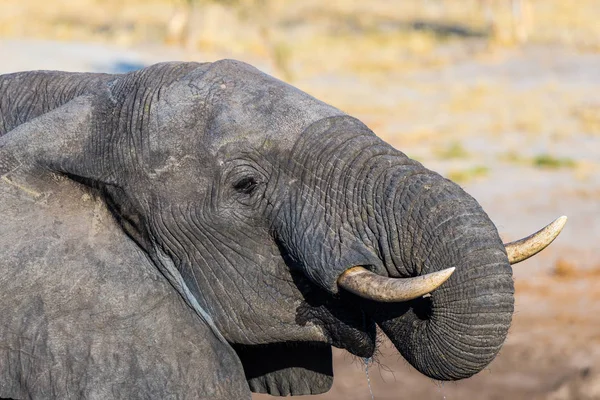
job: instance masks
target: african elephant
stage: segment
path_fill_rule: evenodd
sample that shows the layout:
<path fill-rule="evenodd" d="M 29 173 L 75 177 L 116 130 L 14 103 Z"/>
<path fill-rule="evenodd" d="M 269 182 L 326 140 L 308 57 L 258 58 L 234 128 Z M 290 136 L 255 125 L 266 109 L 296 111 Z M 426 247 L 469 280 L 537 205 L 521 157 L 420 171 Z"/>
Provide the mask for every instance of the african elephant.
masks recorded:
<path fill-rule="evenodd" d="M 551 242 L 565 223 L 563 217 L 534 236 L 504 247 L 496 228 L 477 202 L 456 184 L 427 169 L 380 139 L 360 121 L 242 62 L 227 60 L 210 63 L 164 63 L 122 75 L 28 71 L 0 77 L 0 398 L 178 398 L 249 399 L 252 391 L 285 396 L 326 392 L 332 384 L 331 345 L 363 358 L 374 354 L 377 325 L 415 369 L 437 380 L 460 380 L 481 371 L 498 353 L 511 323 L 514 290 L 510 263 L 529 257 Z"/>

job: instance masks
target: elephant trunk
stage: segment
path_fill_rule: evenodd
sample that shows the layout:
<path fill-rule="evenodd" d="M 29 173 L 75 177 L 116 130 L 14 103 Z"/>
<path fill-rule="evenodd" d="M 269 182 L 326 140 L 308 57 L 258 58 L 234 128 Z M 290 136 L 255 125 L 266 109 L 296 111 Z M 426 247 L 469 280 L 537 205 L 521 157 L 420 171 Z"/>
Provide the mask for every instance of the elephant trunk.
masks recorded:
<path fill-rule="evenodd" d="M 501 240 L 494 225 L 476 201 L 457 185 L 421 167 L 414 167 L 409 171 L 393 168 L 386 173 L 375 201 L 381 218 L 379 224 L 386 227 L 378 230 L 381 253 L 389 276 L 408 277 L 427 274 L 454 266 L 455 271 L 447 281 L 430 295 L 409 302 L 392 304 L 376 304 L 375 320 L 406 360 L 423 374 L 438 380 L 455 380 L 468 377 L 482 370 L 494 359 L 504 341 L 510 326 L 514 305 L 512 272 Z"/>
<path fill-rule="evenodd" d="M 382 277 L 409 278 L 455 268 L 451 277 L 429 296 L 410 301 L 389 303 L 360 299 L 364 309 L 375 320 L 405 358 L 419 371 L 435 379 L 454 380 L 470 376 L 482 370 L 495 357 L 506 337 L 513 313 L 514 293 L 511 269 L 504 246 L 495 227 L 478 203 L 457 185 L 430 171 L 382 141 L 358 121 L 348 117 L 335 117 L 315 123 L 307 129 L 296 144 L 289 164 L 281 170 L 291 171 L 290 176 L 302 176 L 300 180 L 290 179 L 286 186 L 291 208 L 273 208 L 275 231 L 289 255 L 310 279 L 320 287 L 333 293 L 338 291 L 341 276 L 348 276 L 348 270 L 361 266 Z M 303 199 L 303 208 L 295 208 L 299 198 Z"/>

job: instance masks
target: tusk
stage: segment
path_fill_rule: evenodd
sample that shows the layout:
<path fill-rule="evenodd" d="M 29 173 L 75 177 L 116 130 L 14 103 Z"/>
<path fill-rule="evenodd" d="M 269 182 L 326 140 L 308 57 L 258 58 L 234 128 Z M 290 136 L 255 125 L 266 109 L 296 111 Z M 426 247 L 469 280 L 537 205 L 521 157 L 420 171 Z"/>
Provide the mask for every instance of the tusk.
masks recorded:
<path fill-rule="evenodd" d="M 539 231 L 525 238 L 505 244 L 505 246 L 509 261 L 511 265 L 525 260 L 541 251 L 549 245 L 561 232 L 567 221 L 567 216 L 562 216 L 557 219 Z"/>
<path fill-rule="evenodd" d="M 418 298 L 434 290 L 444 283 L 452 274 L 456 268 L 450 268 L 440 271 L 428 274 L 410 278 L 391 278 L 378 275 L 362 267 L 358 266 L 349 269 L 340 275 L 337 282 L 339 286 L 352 293 L 363 298 L 380 302 L 399 302 L 411 300 Z"/>

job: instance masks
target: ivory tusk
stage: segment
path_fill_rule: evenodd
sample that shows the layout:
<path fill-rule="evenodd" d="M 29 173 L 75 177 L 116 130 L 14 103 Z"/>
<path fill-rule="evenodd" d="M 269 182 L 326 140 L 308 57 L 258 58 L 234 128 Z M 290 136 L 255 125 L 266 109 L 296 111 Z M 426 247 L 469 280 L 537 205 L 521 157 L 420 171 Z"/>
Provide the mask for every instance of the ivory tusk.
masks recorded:
<path fill-rule="evenodd" d="M 522 261 L 538 253 L 548 246 L 561 232 L 567 221 L 567 216 L 561 216 L 551 223 L 537 232 L 525 238 L 505 244 L 505 246 L 509 261 L 511 265 Z"/>
<path fill-rule="evenodd" d="M 437 288 L 447 280 L 454 273 L 455 268 L 450 268 L 428 274 L 410 278 L 391 278 L 378 275 L 362 267 L 357 266 L 349 269 L 340 275 L 337 282 L 339 286 L 352 293 L 360 297 L 371 300 L 381 302 L 400 302 L 415 299 L 429 293 Z"/>

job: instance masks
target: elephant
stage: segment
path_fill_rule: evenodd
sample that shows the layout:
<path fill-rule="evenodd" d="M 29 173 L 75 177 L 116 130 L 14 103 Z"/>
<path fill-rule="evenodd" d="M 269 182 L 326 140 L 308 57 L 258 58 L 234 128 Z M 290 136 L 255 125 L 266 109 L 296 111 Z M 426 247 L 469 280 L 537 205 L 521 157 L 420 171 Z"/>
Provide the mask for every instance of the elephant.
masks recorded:
<path fill-rule="evenodd" d="M 333 385 L 332 347 L 344 349 L 357 357 L 371 357 L 375 351 L 378 331 L 386 335 L 405 359 L 421 373 L 438 380 L 460 380 L 478 373 L 494 359 L 506 338 L 514 308 L 513 264 L 534 255 L 552 242 L 567 221 L 564 216 L 530 237 L 505 245 L 483 207 L 463 189 L 380 139 L 364 123 L 241 61 L 223 60 L 210 63 L 180 62 L 162 63 L 124 74 L 33 71 L 0 75 L 0 397 L 19 399 L 81 398 L 250 399 L 252 391 L 284 396 L 324 393 Z"/>

